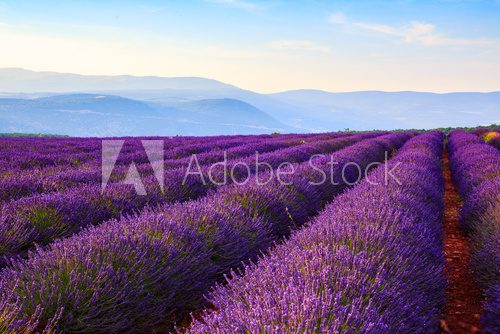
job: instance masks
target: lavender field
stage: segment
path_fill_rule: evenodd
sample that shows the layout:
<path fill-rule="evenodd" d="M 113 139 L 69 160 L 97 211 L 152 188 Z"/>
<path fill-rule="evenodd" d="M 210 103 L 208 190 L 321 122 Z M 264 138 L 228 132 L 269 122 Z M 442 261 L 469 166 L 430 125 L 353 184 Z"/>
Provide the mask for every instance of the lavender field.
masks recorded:
<path fill-rule="evenodd" d="M 498 132 L 478 129 L 474 132 L 384 132 L 198 137 L 59 138 L 0 138 L 0 333 L 409 333 L 470 332 L 498 333 L 500 326 L 500 194 L 500 156 L 497 145 Z M 449 236 L 450 210 L 457 211 L 456 224 L 465 238 L 461 246 Z M 465 297 L 455 293 L 472 283 Z M 459 259 L 451 255 L 450 250 L 462 253 Z M 451 194 L 457 197 L 456 203 L 450 201 Z"/>
<path fill-rule="evenodd" d="M 118 1 L 0 0 L 0 334 L 500 334 L 500 0 L 399 0 L 315 1 L 250 0 Z"/>

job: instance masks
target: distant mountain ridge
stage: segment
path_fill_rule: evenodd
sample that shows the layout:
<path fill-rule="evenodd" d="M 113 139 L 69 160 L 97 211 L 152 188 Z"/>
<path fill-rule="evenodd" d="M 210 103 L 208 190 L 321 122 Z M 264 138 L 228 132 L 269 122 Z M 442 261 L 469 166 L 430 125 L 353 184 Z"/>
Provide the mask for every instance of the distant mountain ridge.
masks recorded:
<path fill-rule="evenodd" d="M 269 94 L 260 94 L 215 80 L 195 77 L 170 78 L 149 76 L 143 77 L 125 75 L 117 76 L 91 76 L 50 72 L 37 72 L 21 69 L 0 69 L 0 132 L 47 132 L 82 136 L 145 135 L 205 135 L 218 134 L 288 132 L 313 132 L 349 129 L 358 130 L 407 128 L 430 128 L 454 126 L 472 126 L 500 123 L 500 92 L 483 93 L 467 92 L 458 93 L 392 92 L 370 91 L 335 93 L 317 90 L 298 90 Z"/>
<path fill-rule="evenodd" d="M 0 92 L 9 92 L 13 93 L 26 92 L 53 92 L 57 93 L 96 90 L 112 90 L 129 89 L 133 90 L 150 89 L 190 89 L 217 90 L 217 91 L 238 89 L 237 87 L 211 79 L 196 77 L 173 77 L 173 78 L 153 76 L 143 76 L 121 75 L 116 76 L 96 75 L 85 75 L 66 73 L 61 73 L 45 71 L 39 72 L 27 70 L 20 68 L 0 68 Z"/>
<path fill-rule="evenodd" d="M 260 110 L 241 101 L 228 99 L 220 100 L 216 99 L 182 103 L 174 107 L 163 106 L 116 96 L 88 94 L 68 94 L 30 99 L 0 98 L 0 132 L 55 133 L 74 136 L 127 136 L 150 135 L 208 135 L 241 133 L 245 134 L 292 131 L 291 129 Z"/>

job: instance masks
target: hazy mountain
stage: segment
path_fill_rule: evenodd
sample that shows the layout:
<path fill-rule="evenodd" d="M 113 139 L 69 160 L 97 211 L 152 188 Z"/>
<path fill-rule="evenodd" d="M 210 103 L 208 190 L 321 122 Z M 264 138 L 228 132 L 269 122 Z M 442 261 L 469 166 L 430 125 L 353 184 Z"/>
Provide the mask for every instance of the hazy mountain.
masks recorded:
<path fill-rule="evenodd" d="M 323 127 L 319 127 L 315 124 L 310 126 L 304 126 L 304 118 L 309 119 L 311 115 L 309 110 L 296 105 L 291 105 L 284 101 L 279 100 L 270 95 L 256 93 L 251 91 L 241 89 L 223 90 L 183 89 L 164 89 L 160 90 L 135 90 L 91 91 L 95 93 L 118 95 L 134 99 L 157 103 L 167 106 L 175 106 L 180 103 L 208 99 L 234 99 L 243 101 L 272 116 L 282 122 L 293 128 L 295 132 L 327 130 Z"/>
<path fill-rule="evenodd" d="M 176 108 L 134 100 L 116 96 L 88 94 L 72 94 L 29 99 L 0 98 L 0 132 L 54 133 L 75 136 L 174 135 L 207 135 L 240 133 L 245 134 L 252 134 L 290 131 L 290 128 L 284 125 L 263 112 L 252 106 L 240 101 L 228 99 L 218 100 L 204 100 L 178 104 Z"/>
<path fill-rule="evenodd" d="M 102 76 L 71 74 L 51 72 L 38 72 L 17 68 L 5 68 L 0 70 L 0 92 L 22 93 L 31 92 L 68 92 L 114 90 L 142 90 L 177 89 L 216 91 L 220 92 L 225 91 L 238 90 L 238 88 L 218 81 L 204 78 L 192 77 L 177 77 L 171 78 L 151 76 L 132 76 L 128 75 L 110 76 Z"/>
<path fill-rule="evenodd" d="M 271 95 L 279 101 L 309 110 L 312 118 L 307 121 L 309 126 L 321 125 L 320 120 L 326 126 L 342 125 L 352 129 L 384 128 L 388 129 L 401 128 L 429 128 L 453 126 L 471 126 L 496 123 L 500 123 L 500 92 L 484 93 L 476 93 L 472 92 L 439 94 L 433 93 L 409 92 L 388 92 L 372 91 L 341 93 L 333 93 L 316 90 L 295 90 Z"/>
<path fill-rule="evenodd" d="M 120 96 L 131 99 L 143 101 L 167 108 L 176 108 L 180 103 L 211 99 L 220 100 L 233 99 L 240 100 L 255 107 L 255 109 L 269 113 L 268 111 L 284 111 L 297 108 L 275 100 L 271 97 L 246 90 L 214 80 L 202 78 L 178 78 L 121 76 L 90 76 L 49 72 L 38 72 L 14 68 L 0 69 L 0 97 L 13 97 L 23 99 L 30 99 L 52 96 L 56 93 L 83 93 Z M 294 123 L 292 121 L 285 125 L 280 121 L 280 126 L 276 127 L 259 124 L 260 129 L 257 133 L 262 133 L 267 126 L 276 130 L 297 132 L 311 130 L 299 127 L 293 128 Z M 201 128 L 194 125 L 189 129 L 186 124 L 182 129 L 190 134 L 203 132 Z M 233 132 L 238 130 L 237 126 L 225 125 L 226 131 Z M 218 129 L 207 125 L 207 131 L 214 135 Z M 244 133 L 248 133 L 255 128 L 255 124 L 250 124 Z"/>
<path fill-rule="evenodd" d="M 5 113 L 6 99 L 2 103 L 2 119 L 9 122 L 0 125 L 0 131 L 7 127 L 16 132 L 28 123 L 33 128 L 28 131 L 40 132 L 44 127 L 51 128 L 58 124 L 62 134 L 96 135 L 173 134 L 195 135 L 244 133 L 328 131 L 348 128 L 358 130 L 408 128 L 430 128 L 452 126 L 472 126 L 500 122 L 500 93 L 452 93 L 444 94 L 409 92 L 387 92 L 373 91 L 342 93 L 333 93 L 316 90 L 298 90 L 272 94 L 261 94 L 209 79 L 199 78 L 176 78 L 121 76 L 88 76 L 47 72 L 36 72 L 19 69 L 0 69 L 0 97 L 20 99 L 16 112 Z M 65 113 L 73 129 L 64 128 L 65 123 L 56 116 Z M 72 92 L 64 97 L 53 96 L 59 92 Z M 69 118 L 67 110 L 74 110 Z M 107 97 L 98 101 L 100 96 Z M 126 118 L 133 117 L 135 122 Z"/>

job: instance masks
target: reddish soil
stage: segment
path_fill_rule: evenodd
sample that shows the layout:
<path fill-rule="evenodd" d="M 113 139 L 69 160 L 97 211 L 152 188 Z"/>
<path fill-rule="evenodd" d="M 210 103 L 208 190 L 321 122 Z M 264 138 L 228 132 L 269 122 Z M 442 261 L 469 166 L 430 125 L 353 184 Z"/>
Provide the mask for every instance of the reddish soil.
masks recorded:
<path fill-rule="evenodd" d="M 480 293 L 474 281 L 473 274 L 470 268 L 470 255 L 468 238 L 459 225 L 459 210 L 462 204 L 458 193 L 451 179 L 451 173 L 449 167 L 447 151 L 443 158 L 444 163 L 445 193 L 444 234 L 444 251 L 446 260 L 445 271 L 448 281 L 448 286 L 446 292 L 447 298 L 447 302 L 441 322 L 441 328 L 444 333 L 451 333 L 455 334 L 466 333 L 479 333 L 479 322 L 481 311 Z"/>

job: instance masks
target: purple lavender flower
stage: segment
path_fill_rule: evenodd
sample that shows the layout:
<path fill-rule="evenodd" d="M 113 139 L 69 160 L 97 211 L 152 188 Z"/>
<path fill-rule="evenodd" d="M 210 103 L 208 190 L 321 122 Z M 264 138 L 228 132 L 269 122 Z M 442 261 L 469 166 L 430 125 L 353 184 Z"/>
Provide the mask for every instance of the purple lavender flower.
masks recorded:
<path fill-rule="evenodd" d="M 464 204 L 461 210 L 461 224 L 464 229 L 469 232 L 472 246 L 472 263 L 478 284 L 483 292 L 484 302 L 483 306 L 484 310 L 481 321 L 485 333 L 498 333 L 500 329 L 499 317 L 500 311 L 500 195 L 500 152 L 495 148 L 485 143 L 478 137 L 472 134 L 461 131 L 455 131 L 450 134 L 448 145 L 450 156 L 450 163 L 453 179 L 458 188 Z"/>

